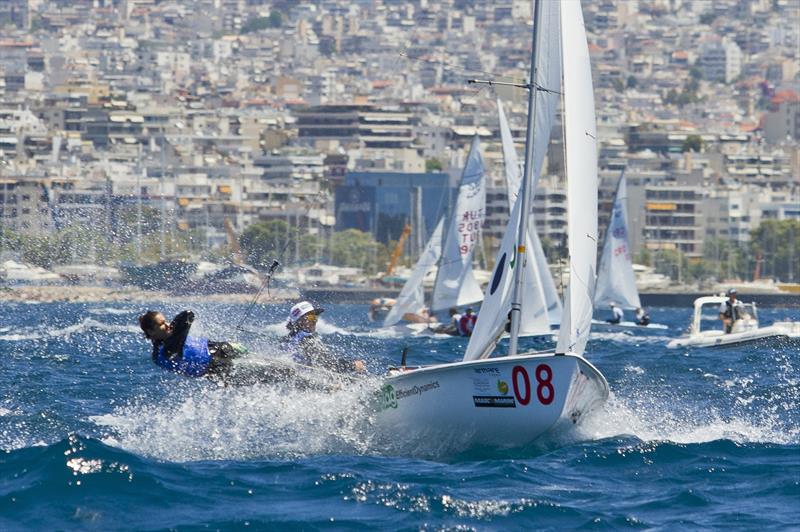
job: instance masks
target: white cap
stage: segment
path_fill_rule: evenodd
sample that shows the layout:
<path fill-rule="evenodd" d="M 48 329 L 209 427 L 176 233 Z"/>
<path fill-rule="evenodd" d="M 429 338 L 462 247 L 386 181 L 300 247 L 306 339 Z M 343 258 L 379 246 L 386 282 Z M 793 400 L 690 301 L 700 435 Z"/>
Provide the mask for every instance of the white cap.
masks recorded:
<path fill-rule="evenodd" d="M 293 306 L 290 311 L 289 316 L 289 320 L 293 323 L 295 323 L 306 314 L 313 312 L 317 314 L 323 313 L 323 309 L 314 307 L 310 302 L 306 301 L 301 301 Z"/>

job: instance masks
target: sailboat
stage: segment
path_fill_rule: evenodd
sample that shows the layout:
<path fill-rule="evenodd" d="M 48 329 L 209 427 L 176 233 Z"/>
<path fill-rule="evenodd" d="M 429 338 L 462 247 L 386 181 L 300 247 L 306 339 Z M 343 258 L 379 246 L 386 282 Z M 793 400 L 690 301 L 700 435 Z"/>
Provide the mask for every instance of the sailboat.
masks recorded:
<path fill-rule="evenodd" d="M 472 263 L 475 250 L 480 240 L 482 226 L 485 215 L 486 181 L 484 164 L 481 156 L 479 138 L 475 135 L 461 177 L 455 207 L 449 217 L 443 217 L 438 223 L 424 250 L 383 323 L 384 327 L 396 326 L 407 314 L 420 315 L 426 307 L 422 280 L 435 267 L 437 271 L 430 310 L 434 312 L 480 302 L 484 295 L 473 273 Z M 406 323 L 400 331 L 409 334 L 431 333 L 434 323 Z"/>
<path fill-rule="evenodd" d="M 636 286 L 628 236 L 627 197 L 625 176 L 623 171 L 618 182 L 610 221 L 607 229 L 598 271 L 598 277 L 594 301 L 595 308 L 607 308 L 613 304 L 623 309 L 632 310 L 641 308 L 640 297 Z M 595 321 L 594 324 L 610 325 L 617 327 L 643 327 L 657 329 L 668 329 L 666 325 L 654 323 L 643 325 L 630 321 L 624 321 L 614 324 L 602 321 Z"/>
<path fill-rule="evenodd" d="M 409 438 L 420 437 L 465 446 L 518 447 L 577 424 L 585 415 L 606 401 L 609 391 L 605 377 L 583 356 L 590 330 L 595 279 L 597 243 L 597 149 L 593 93 L 588 49 L 580 3 L 569 0 L 558 2 L 537 0 L 534 5 L 533 51 L 529 89 L 524 179 L 495 264 L 494 274 L 484 296 L 483 310 L 462 361 L 415 368 L 405 367 L 391 369 L 379 396 L 378 421 Z M 523 294 L 527 247 L 529 243 L 528 223 L 534 155 L 534 137 L 538 94 L 549 88 L 541 84 L 540 70 L 551 67 L 546 60 L 539 64 L 540 35 L 544 43 L 558 43 L 562 51 L 564 112 L 568 201 L 570 284 L 567 290 L 556 349 L 549 353 L 517 353 L 521 317 L 527 311 Z M 511 330 L 507 356 L 489 358 L 508 324 Z M 503 312 L 508 307 L 510 324 Z M 496 310 L 487 314 L 487 305 Z"/>

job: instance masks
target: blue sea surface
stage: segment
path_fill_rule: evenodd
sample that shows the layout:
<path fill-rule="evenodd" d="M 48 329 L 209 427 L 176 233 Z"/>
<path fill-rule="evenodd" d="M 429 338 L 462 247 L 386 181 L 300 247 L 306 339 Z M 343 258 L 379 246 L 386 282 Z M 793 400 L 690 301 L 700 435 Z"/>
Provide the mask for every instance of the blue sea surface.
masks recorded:
<path fill-rule="evenodd" d="M 568 441 L 508 450 L 446 448 L 436 442 L 407 444 L 403 434 L 378 429 L 370 402 L 387 366 L 399 363 L 402 348 L 408 347 L 409 365 L 460 360 L 466 344 L 464 339 L 400 338 L 380 332 L 366 321 L 366 305 L 328 305 L 319 326 L 325 341 L 341 354 L 366 360 L 372 376 L 334 391 L 302 390 L 280 386 L 220 387 L 204 380 L 189 380 L 162 371 L 150 362 L 148 345 L 135 323 L 142 306 L 120 303 L 70 304 L 29 304 L 0 302 L 0 530 L 326 529 L 671 529 L 681 528 L 788 529 L 800 528 L 800 346 L 795 343 L 690 351 L 665 349 L 666 342 L 682 333 L 690 318 L 689 309 L 652 308 L 653 321 L 670 325 L 669 330 L 602 329 L 593 333 L 586 356 L 607 378 L 613 395 L 605 406 L 588 417 Z M 250 346 L 250 364 L 286 356 L 277 345 L 290 304 L 260 304 L 237 334 L 236 328 L 247 306 L 204 302 L 192 307 L 197 316 L 192 332 L 220 340 L 233 338 Z M 762 324 L 798 316 L 798 309 L 760 309 Z M 552 341 L 525 339 L 522 347 L 542 348 Z M 170 316 L 183 308 L 168 302 L 164 309 Z"/>

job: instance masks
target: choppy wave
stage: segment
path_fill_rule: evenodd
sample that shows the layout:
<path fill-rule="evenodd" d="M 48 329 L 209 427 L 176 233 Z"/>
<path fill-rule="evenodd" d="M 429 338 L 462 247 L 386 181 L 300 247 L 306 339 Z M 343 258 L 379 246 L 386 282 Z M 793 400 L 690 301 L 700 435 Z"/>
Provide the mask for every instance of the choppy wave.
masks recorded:
<path fill-rule="evenodd" d="M 114 409 L 111 413 L 91 417 L 94 422 L 108 429 L 105 442 L 139 454 L 174 461 L 219 460 L 246 460 L 256 458 L 290 459 L 302 456 L 338 454 L 362 454 L 370 449 L 371 434 L 365 405 L 377 385 L 369 379 L 354 383 L 341 383 L 340 388 L 330 391 L 303 390 L 290 386 L 261 385 L 237 387 L 196 386 L 192 383 L 177 387 L 157 402 L 144 398 Z"/>
<path fill-rule="evenodd" d="M 449 441 L 407 442 L 402 434 L 382 433 L 371 409 L 372 392 L 380 386 L 379 376 L 321 391 L 271 385 L 219 388 L 209 383 L 178 378 L 154 367 L 138 328 L 120 313 L 87 314 L 85 305 L 46 304 L 1 314 L 0 339 L 6 352 L 0 371 L 0 479 L 0 530 L 62 529 L 287 528 L 463 529 L 664 528 L 792 528 L 800 519 L 796 506 L 800 468 L 800 378 L 797 371 L 800 352 L 795 345 L 675 353 L 663 347 L 689 315 L 669 311 L 671 330 L 665 335 L 601 332 L 592 336 L 589 358 L 607 377 L 613 394 L 605 406 L 585 418 L 577 431 L 518 450 L 454 448 Z M 329 305 L 320 327 L 326 342 L 343 355 L 365 358 L 376 375 L 399 361 L 402 348 L 414 364 L 459 360 L 464 351 L 465 339 L 381 338 L 363 324 L 361 308 Z M 250 364 L 285 357 L 276 341 L 285 331 L 281 307 L 262 309 L 252 323 L 269 323 L 266 338 L 248 337 Z M 224 338 L 245 307 L 206 305 L 196 332 Z"/>
<path fill-rule="evenodd" d="M 45 324 L 33 327 L 23 327 L 16 329 L 9 328 L 5 331 L 1 331 L 9 334 L 0 334 L 0 340 L 16 342 L 30 340 L 59 337 L 67 338 L 72 335 L 90 331 L 113 332 L 125 332 L 140 333 L 138 326 L 132 325 L 118 325 L 105 323 L 91 318 L 85 318 L 79 322 L 65 327 L 57 328 L 50 328 Z"/>
<path fill-rule="evenodd" d="M 471 460 L 441 463 L 399 458 L 352 456 L 234 461 L 200 461 L 176 463 L 143 456 L 89 437 L 73 434 L 51 445 L 10 451 L 0 463 L 0 476 L 6 480 L 0 524 L 6 529 L 58 529 L 69 528 L 124 529 L 203 528 L 374 528 L 378 529 L 421 528 L 642 528 L 791 527 L 796 524 L 797 510 L 788 501 L 797 494 L 794 473 L 799 446 L 741 445 L 726 441 L 700 444 L 648 443 L 613 437 L 588 446 L 579 445 L 511 460 Z M 754 475 L 770 479 L 756 486 L 746 480 Z M 739 493 L 744 482 L 748 486 L 746 497 Z"/>

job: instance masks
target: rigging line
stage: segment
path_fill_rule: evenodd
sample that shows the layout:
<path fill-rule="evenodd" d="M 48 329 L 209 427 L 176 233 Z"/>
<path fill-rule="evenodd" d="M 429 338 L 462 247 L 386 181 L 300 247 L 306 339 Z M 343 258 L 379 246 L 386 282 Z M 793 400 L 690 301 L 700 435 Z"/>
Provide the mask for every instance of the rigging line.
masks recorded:
<path fill-rule="evenodd" d="M 521 80 L 512 76 L 504 75 L 493 72 L 474 69 L 467 70 L 441 60 L 431 59 L 427 59 L 422 56 L 415 57 L 408 54 L 404 48 L 403 50 L 399 51 L 399 55 L 415 62 L 432 64 L 437 66 L 441 65 L 447 68 L 449 71 L 467 76 L 471 74 L 484 74 L 498 79 L 503 78 L 510 80 L 510 82 L 516 82 L 525 83 L 525 80 Z"/>
<path fill-rule="evenodd" d="M 245 312 L 237 325 L 235 330 L 240 331 L 242 330 L 242 325 L 249 316 L 251 312 L 266 287 L 269 295 L 269 284 L 274 273 L 281 263 L 275 258 L 270 266 L 264 280 L 253 298 L 247 307 Z M 277 257 L 282 258 L 292 239 L 287 239 L 285 245 Z"/>

